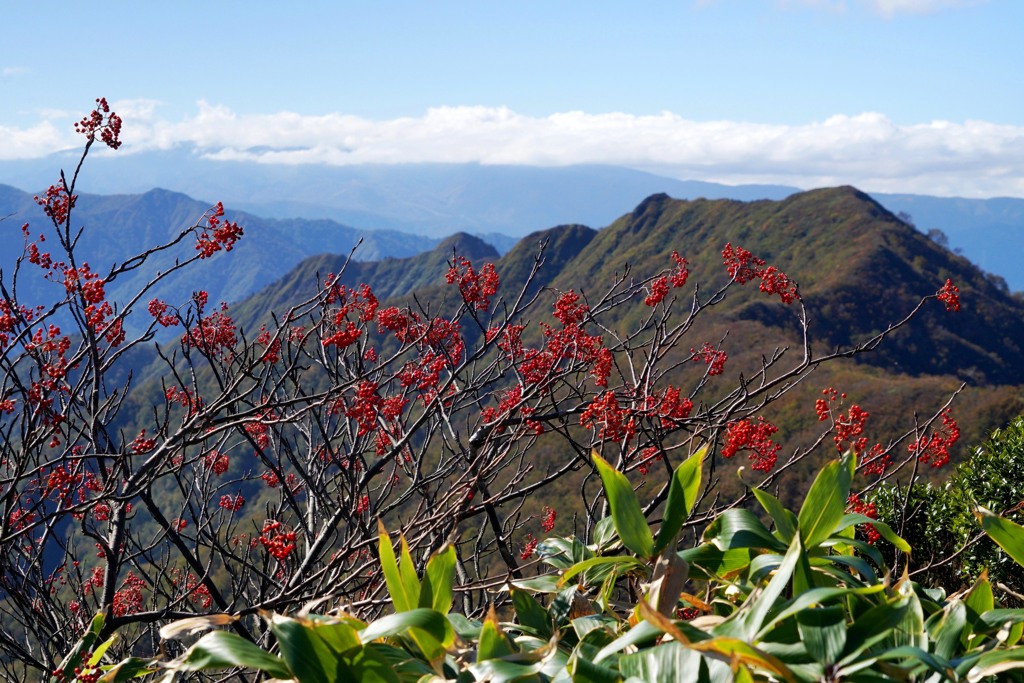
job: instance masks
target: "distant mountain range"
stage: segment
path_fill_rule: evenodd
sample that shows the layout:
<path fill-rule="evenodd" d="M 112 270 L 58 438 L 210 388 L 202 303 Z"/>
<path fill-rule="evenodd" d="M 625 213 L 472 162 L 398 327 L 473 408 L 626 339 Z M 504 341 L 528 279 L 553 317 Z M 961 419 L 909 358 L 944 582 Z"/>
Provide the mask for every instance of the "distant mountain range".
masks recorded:
<path fill-rule="evenodd" d="M 660 192 L 679 199 L 782 199 L 801 190 L 794 187 L 774 185 L 731 186 L 697 181 L 683 181 L 621 167 L 587 165 L 552 168 L 466 164 L 414 164 L 346 166 L 294 166 L 212 160 L 187 147 L 167 151 L 96 156 L 84 167 L 81 188 L 95 193 L 144 193 L 155 187 L 169 188 L 209 203 L 224 201 L 229 207 L 267 218 L 329 219 L 364 230 L 392 230 L 439 239 L 457 232 L 476 233 L 503 253 L 527 233 L 557 225 L 573 223 L 602 228 L 647 197 Z M 893 213 L 906 212 L 923 233 L 936 228 L 948 236 L 949 244 L 987 271 L 1002 276 L 1012 290 L 1024 290 L 1024 199 L 1004 198 L 982 200 L 879 193 L 871 195 Z M 39 160 L 0 160 L 0 181 L 34 194 L 56 180 L 59 167 L 69 168 L 77 159 L 69 154 L 57 154 Z"/>
<path fill-rule="evenodd" d="M 531 234 L 502 256 L 478 238 L 465 234 L 454 235 L 433 250 L 408 258 L 349 265 L 341 280 L 350 286 L 368 282 L 383 300 L 436 307 L 452 292 L 443 282 L 444 264 L 454 248 L 479 263 L 494 261 L 506 296 L 513 296 L 525 282 L 540 245 L 546 243 L 544 265 L 533 283 L 533 292 L 574 290 L 598 298 L 624 270 L 639 280 L 671 266 L 669 253 L 676 249 L 690 261 L 691 280 L 708 293 L 727 281 L 720 250 L 727 241 L 745 247 L 783 270 L 798 282 L 809 311 L 813 346 L 819 354 L 861 342 L 905 316 L 923 296 L 935 293 L 949 277 L 960 287 L 964 308 L 955 315 L 931 300 L 916 320 L 856 362 L 824 367 L 780 404 L 781 422 L 792 436 L 814 421 L 812 408 L 823 387 L 836 385 L 873 413 L 872 423 L 879 436 L 908 428 L 908 409 L 934 410 L 962 382 L 968 383 L 967 396 L 956 405 L 964 427 L 964 443 L 973 443 L 1021 411 L 1024 380 L 1024 299 L 1009 294 L 976 266 L 906 224 L 866 194 L 846 187 L 798 193 L 780 201 L 676 200 L 663 194 L 650 196 L 629 213 L 599 231 L 580 225 L 560 226 Z M 786 347 L 799 354 L 800 340 L 795 310 L 749 286 L 707 312 L 698 325 L 700 338 L 687 338 L 678 358 L 666 358 L 666 365 L 682 360 L 690 346 L 722 339 L 729 356 L 728 377 L 757 375 L 763 353 Z M 279 315 L 315 291 L 316 274 L 337 273 L 345 266 L 345 256 L 322 255 L 305 260 L 286 276 L 233 308 L 235 317 L 250 327 L 273 312 Z M 641 305 L 623 309 L 602 321 L 621 334 L 648 309 Z M 541 292 L 544 299 L 533 319 L 545 321 L 553 294 Z M 686 385 L 687 363 L 672 371 L 682 387 Z"/>
<path fill-rule="evenodd" d="M 146 299 L 156 296 L 177 304 L 187 301 L 195 289 L 206 289 L 212 302 L 241 300 L 285 274 L 304 258 L 327 252 L 348 254 L 359 245 L 355 258 L 362 259 L 409 256 L 430 249 L 439 242 L 435 238 L 395 232 L 359 230 L 330 220 L 290 219 L 268 219 L 228 208 L 227 219 L 238 221 L 246 232 L 228 258 L 211 258 L 166 278 Z M 73 214 L 73 223 L 86 229 L 77 258 L 90 263 L 97 273 L 117 262 L 172 239 L 182 229 L 197 222 L 211 206 L 182 194 L 163 190 L 152 190 L 140 195 L 81 195 Z M 47 232 L 48 220 L 31 195 L 11 186 L 0 185 L 0 217 L 8 217 L 0 223 L 0 269 L 8 279 L 25 244 L 20 227 L 29 222 L 32 237 Z M 176 261 L 195 255 L 194 239 L 152 256 L 142 267 L 119 278 L 108 287 L 108 293 L 123 301 Z M 18 298 L 27 302 L 53 299 L 55 284 L 38 277 L 20 277 Z M 56 250 L 52 237 L 42 248 Z"/>

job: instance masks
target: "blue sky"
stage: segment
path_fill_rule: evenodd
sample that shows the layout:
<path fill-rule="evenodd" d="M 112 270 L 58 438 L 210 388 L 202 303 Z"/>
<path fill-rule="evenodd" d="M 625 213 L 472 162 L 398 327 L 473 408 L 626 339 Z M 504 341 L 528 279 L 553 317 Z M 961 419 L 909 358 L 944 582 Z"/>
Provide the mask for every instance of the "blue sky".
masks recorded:
<path fill-rule="evenodd" d="M 0 159 L 39 156 L 73 144 L 69 126 L 98 94 L 107 96 L 126 117 L 125 151 L 191 145 L 210 155 L 282 163 L 345 163 L 427 161 L 540 164 L 613 163 L 684 177 L 729 182 L 779 182 L 804 186 L 850 182 L 874 191 L 906 191 L 974 196 L 1024 195 L 1024 96 L 1019 84 L 1024 68 L 1024 3 L 1019 0 L 684 0 L 631 3 L 558 1 L 501 3 L 457 2 L 296 3 L 224 2 L 127 3 L 113 0 L 102 5 L 9 3 L 4 7 L 5 38 L 0 47 Z"/>

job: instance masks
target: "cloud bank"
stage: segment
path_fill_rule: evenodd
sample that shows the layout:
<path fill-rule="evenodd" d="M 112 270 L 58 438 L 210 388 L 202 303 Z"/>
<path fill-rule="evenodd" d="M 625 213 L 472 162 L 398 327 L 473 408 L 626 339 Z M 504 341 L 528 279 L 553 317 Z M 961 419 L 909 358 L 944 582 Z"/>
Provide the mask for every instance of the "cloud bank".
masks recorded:
<path fill-rule="evenodd" d="M 431 108 L 423 116 L 376 120 L 342 114 L 312 116 L 295 113 L 243 114 L 201 101 L 195 114 L 174 122 L 160 117 L 157 101 L 135 100 L 112 105 L 125 118 L 123 153 L 189 147 L 210 158 L 259 163 L 348 165 L 352 164 L 437 162 L 555 166 L 578 164 L 620 165 L 673 176 L 729 183 L 782 183 L 804 188 L 848 183 L 875 192 L 905 192 L 976 197 L 1024 196 L 1024 127 L 977 121 L 940 121 L 900 126 L 881 113 L 842 115 L 800 125 L 779 125 L 737 121 L 692 121 L 670 112 L 647 116 L 624 113 L 561 112 L 542 117 L 526 116 L 502 107 L 463 106 Z M 25 129 L 0 127 L 0 159 L 38 157 L 80 144 L 59 121 L 49 119 Z"/>

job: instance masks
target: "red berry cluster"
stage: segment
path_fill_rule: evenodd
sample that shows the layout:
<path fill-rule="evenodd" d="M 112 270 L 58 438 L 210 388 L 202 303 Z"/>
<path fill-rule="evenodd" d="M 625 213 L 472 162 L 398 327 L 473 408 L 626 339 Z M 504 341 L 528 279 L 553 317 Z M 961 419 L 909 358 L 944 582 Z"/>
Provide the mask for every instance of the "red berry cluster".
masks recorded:
<path fill-rule="evenodd" d="M 163 327 L 176 326 L 180 323 L 176 315 L 166 313 L 170 306 L 166 303 L 158 299 L 152 299 L 148 305 L 148 311 L 158 324 Z"/>
<path fill-rule="evenodd" d="M 198 324 L 190 330 L 182 338 L 182 346 L 186 349 L 194 347 L 204 354 L 210 357 L 228 357 L 232 352 L 237 342 L 236 326 L 233 320 L 227 313 L 227 307 L 225 303 L 220 310 L 199 320 Z"/>
<path fill-rule="evenodd" d="M 789 304 L 800 298 L 796 283 L 789 279 L 787 275 L 774 266 L 767 266 L 764 260 L 754 256 L 748 251 L 740 247 L 734 247 L 728 242 L 721 253 L 730 278 L 738 284 L 743 284 L 755 279 L 761 279 L 760 291 L 770 294 L 778 294 L 783 303 Z"/>
<path fill-rule="evenodd" d="M 233 512 L 237 511 L 243 507 L 245 500 L 241 494 L 233 496 L 227 495 L 222 496 L 218 504 L 220 508 Z"/>
<path fill-rule="evenodd" d="M 470 260 L 462 256 L 456 256 L 446 275 L 447 284 L 457 283 L 459 290 L 464 302 L 477 310 L 484 311 L 488 310 L 492 296 L 497 293 L 500 283 L 499 278 L 492 263 L 486 263 L 481 269 L 479 273 L 476 272 Z"/>
<path fill-rule="evenodd" d="M 231 251 L 234 245 L 243 235 L 243 230 L 236 222 L 221 220 L 225 213 L 222 202 L 218 202 L 208 213 L 209 217 L 205 226 L 201 226 L 196 242 L 195 249 L 200 252 L 199 259 L 208 258 L 220 250 Z"/>
<path fill-rule="evenodd" d="M 122 144 L 119 138 L 123 121 L 121 117 L 111 111 L 106 98 L 96 98 L 97 106 L 91 113 L 75 124 L 75 131 L 86 136 L 91 143 L 95 139 L 98 131 L 101 141 L 112 149 L 117 150 Z"/>
<path fill-rule="evenodd" d="M 944 303 L 947 311 L 954 312 L 959 312 L 960 308 L 959 288 L 952 283 L 951 279 L 947 279 L 946 283 L 943 286 L 936 294 L 937 299 Z"/>
<path fill-rule="evenodd" d="M 656 278 L 651 284 L 650 292 L 644 301 L 645 305 L 653 307 L 662 302 L 669 291 L 669 285 L 673 288 L 679 288 L 684 286 L 688 278 L 688 261 L 680 256 L 677 251 L 672 251 L 671 258 L 675 261 L 676 265 L 672 272 L 668 275 Z"/>
<path fill-rule="evenodd" d="M 146 586 L 145 580 L 129 571 L 119 590 L 115 592 L 113 600 L 112 611 L 115 616 L 123 616 L 141 611 L 143 603 L 142 589 Z"/>
<path fill-rule="evenodd" d="M 956 422 L 946 409 L 941 415 L 942 427 L 930 436 L 924 434 L 915 442 L 909 445 L 909 452 L 917 455 L 920 462 L 929 464 L 934 468 L 939 468 L 949 462 L 950 457 L 949 450 L 958 440 L 960 436 L 960 430 Z"/>
<path fill-rule="evenodd" d="M 266 520 L 258 540 L 270 555 L 280 562 L 284 562 L 295 549 L 296 532 L 290 531 L 284 531 L 281 522 L 274 520 Z"/>
<path fill-rule="evenodd" d="M 544 532 L 550 532 L 554 529 L 556 522 L 556 511 L 552 508 L 548 506 L 544 506 L 545 515 L 541 523 L 541 526 Z"/>
<path fill-rule="evenodd" d="M 722 457 L 729 458 L 744 450 L 748 452 L 748 456 L 752 462 L 752 469 L 768 472 L 774 467 L 781 445 L 773 442 L 770 437 L 778 431 L 777 427 L 758 416 L 756 422 L 745 418 L 727 426 L 725 438 L 725 445 L 722 451 Z"/>
<path fill-rule="evenodd" d="M 607 390 L 591 403 L 581 416 L 580 423 L 585 428 L 598 428 L 597 439 L 602 441 L 607 440 L 616 442 L 629 441 L 635 436 L 636 426 L 634 418 L 630 417 L 627 409 L 620 408 L 615 393 Z"/>
<path fill-rule="evenodd" d="M 535 554 L 539 541 L 531 534 L 527 534 L 525 543 L 521 550 L 520 555 L 520 560 L 529 560 Z"/>
<path fill-rule="evenodd" d="M 691 347 L 692 362 L 704 362 L 708 367 L 707 373 L 709 376 L 720 375 L 724 370 L 724 366 L 727 360 L 727 353 L 712 346 L 709 342 L 705 342 L 700 351 Z"/>
<path fill-rule="evenodd" d="M 36 195 L 33 200 L 43 208 L 44 213 L 57 225 L 61 225 L 65 223 L 78 198 L 78 195 L 69 195 L 63 184 L 59 185 L 55 184 L 50 186 L 42 197 Z"/>

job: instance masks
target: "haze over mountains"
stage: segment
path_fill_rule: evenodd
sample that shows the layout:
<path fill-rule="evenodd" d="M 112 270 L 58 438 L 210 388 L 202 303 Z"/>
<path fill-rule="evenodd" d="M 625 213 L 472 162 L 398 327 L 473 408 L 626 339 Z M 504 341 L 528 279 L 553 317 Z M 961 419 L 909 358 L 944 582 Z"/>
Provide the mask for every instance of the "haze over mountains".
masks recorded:
<path fill-rule="evenodd" d="M 860 343 L 904 317 L 922 297 L 935 293 L 949 277 L 961 287 L 962 311 L 951 314 L 939 301 L 930 300 L 912 324 L 896 333 L 877 349 L 849 362 L 824 367 L 779 404 L 779 424 L 795 436 L 814 424 L 812 407 L 823 386 L 840 386 L 872 413 L 873 430 L 882 435 L 906 429 L 907 409 L 936 410 L 963 381 L 968 386 L 956 409 L 964 427 L 964 443 L 974 443 L 1023 409 L 1024 362 L 1024 303 L 963 257 L 939 245 L 854 188 L 844 187 L 797 193 L 781 201 L 681 200 L 655 194 L 601 231 L 579 225 L 558 226 L 529 235 L 502 256 L 473 235 L 456 234 L 431 251 L 408 258 L 349 264 L 340 281 L 352 287 L 368 282 L 383 301 L 445 312 L 453 293 L 442 277 L 453 248 L 480 263 L 492 261 L 501 277 L 503 295 L 514 299 L 534 263 L 539 245 L 546 244 L 544 262 L 531 291 L 573 289 L 596 301 L 628 266 L 630 277 L 640 280 L 672 266 L 668 254 L 676 248 L 690 261 L 691 283 L 700 283 L 703 298 L 727 281 L 720 250 L 727 241 L 745 247 L 797 280 L 809 311 L 813 349 L 819 354 Z M 676 353 L 673 380 L 686 387 L 692 364 L 684 362 L 688 347 L 721 340 L 729 356 L 728 378 L 757 376 L 763 354 L 785 347 L 799 355 L 800 337 L 796 306 L 787 306 L 749 284 L 706 313 Z M 250 328 L 315 293 L 317 277 L 345 269 L 345 255 L 321 255 L 305 260 L 283 278 L 231 309 L 238 320 Z M 651 310 L 638 302 L 602 317 L 602 323 L 621 335 Z M 542 301 L 530 316 L 534 325 L 549 318 L 552 292 L 542 292 Z M 798 364 L 800 357 L 790 355 L 784 365 Z M 690 306 L 685 301 L 676 303 L 677 312 Z"/>
<path fill-rule="evenodd" d="M 438 239 L 461 231 L 482 236 L 502 253 L 527 233 L 561 224 L 578 223 L 598 228 L 609 224 L 646 197 L 661 192 L 680 199 L 783 199 L 800 189 L 781 185 L 751 185 L 731 186 L 698 181 L 684 181 L 622 167 L 604 166 L 533 167 L 466 164 L 422 164 L 343 166 L 297 166 L 214 160 L 182 146 L 168 151 L 93 157 L 82 173 L 81 188 L 95 193 L 144 193 L 155 187 L 181 192 L 208 204 L 221 199 L 227 206 L 267 218 L 331 219 L 362 230 L 394 230 Z M 970 199 L 891 194 L 871 195 L 893 213 L 907 212 L 923 233 L 936 228 L 948 234 L 950 248 L 957 249 L 987 271 L 1003 277 L 1014 291 L 1024 290 L 1024 270 L 1019 265 L 1024 255 L 1024 198 Z M 60 167 L 70 167 L 77 159 L 69 153 L 32 160 L 0 160 L 0 181 L 34 194 L 53 182 Z M 363 254 L 362 258 L 371 259 L 388 253 Z M 318 253 L 346 250 L 322 249 Z"/>

